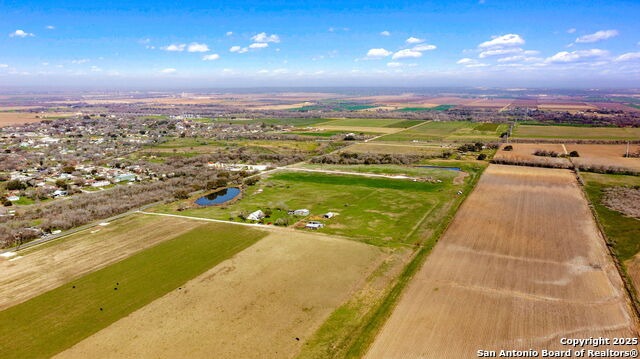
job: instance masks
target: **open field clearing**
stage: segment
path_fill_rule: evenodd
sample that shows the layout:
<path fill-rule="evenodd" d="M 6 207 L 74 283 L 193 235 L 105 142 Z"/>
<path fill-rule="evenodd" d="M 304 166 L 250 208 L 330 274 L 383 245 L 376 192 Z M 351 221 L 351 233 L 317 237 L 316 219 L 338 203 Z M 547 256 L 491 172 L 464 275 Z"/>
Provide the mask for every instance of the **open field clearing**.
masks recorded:
<path fill-rule="evenodd" d="M 622 281 L 610 257 L 580 188 L 572 172 L 565 170 L 489 165 L 476 188 L 463 204 L 451 225 L 403 294 L 397 306 L 367 353 L 366 358 L 476 358 L 476 350 L 527 349 L 568 349 L 559 342 L 562 337 L 576 338 L 603 337 L 633 337 L 638 335 L 635 321 L 625 294 Z"/>
<path fill-rule="evenodd" d="M 313 126 L 322 130 L 333 131 L 347 130 L 347 131 L 355 133 L 365 133 L 386 134 L 390 134 L 395 133 L 402 130 L 402 128 L 379 127 L 353 126 L 340 126 L 324 125 L 319 124 L 317 125 Z"/>
<path fill-rule="evenodd" d="M 494 160 L 500 163 L 517 164 L 534 165 L 551 167 L 570 168 L 571 164 L 570 160 L 566 158 L 543 156 L 538 156 L 534 155 L 535 151 L 540 150 L 553 151 L 559 154 L 565 154 L 565 147 L 561 144 L 537 144 L 511 143 L 509 144 L 502 144 L 494 156 Z M 507 146 L 512 146 L 512 151 L 507 151 L 503 150 Z"/>
<path fill-rule="evenodd" d="M 574 103 L 566 103 L 562 104 L 544 103 L 538 104 L 537 108 L 541 110 L 558 111 L 576 112 L 580 111 L 591 110 L 597 110 L 598 108 L 592 105 L 580 102 L 576 102 Z"/>
<path fill-rule="evenodd" d="M 326 118 L 267 118 L 265 119 L 219 119 L 215 121 L 217 121 L 232 124 L 245 124 L 264 123 L 268 125 L 281 125 L 286 126 L 305 127 L 320 123 L 328 121 Z"/>
<path fill-rule="evenodd" d="M 87 337 L 150 303 L 169 292 L 176 290 L 190 280 L 200 275 L 261 239 L 267 233 L 245 227 L 221 224 L 203 224 L 191 230 L 101 269 L 83 276 L 29 300 L 0 312 L 0 335 L 15 338 L 0 345 L 0 358 L 33 358 L 48 357 L 68 348 Z"/>
<path fill-rule="evenodd" d="M 55 358 L 111 358 L 115 357 L 158 358 L 286 358 L 296 354 L 332 312 L 365 284 L 372 273 L 389 255 L 390 251 L 356 242 L 303 233 L 290 234 L 285 232 L 272 233 L 251 247 L 187 283 L 179 290 L 175 290 L 61 353 Z"/>
<path fill-rule="evenodd" d="M 62 112 L 58 113 L 52 112 L 43 113 L 27 112 L 0 112 L 0 126 L 14 125 L 26 123 L 38 122 L 48 118 L 69 117 L 74 115 L 74 113 Z"/>
<path fill-rule="evenodd" d="M 568 152 L 577 151 L 581 157 L 570 158 L 577 166 L 586 166 L 619 167 L 640 173 L 640 158 L 627 158 L 623 157 L 628 147 L 625 145 L 576 144 L 565 144 Z M 640 150 L 640 145 L 636 144 L 629 146 L 629 152 L 633 153 Z"/>
<path fill-rule="evenodd" d="M 640 172 L 640 158 L 623 158 L 627 145 L 590 144 L 559 144 L 541 143 L 537 144 L 521 143 L 502 144 L 493 159 L 498 163 L 509 164 L 521 164 L 547 167 L 570 168 L 574 165 L 586 170 L 592 169 L 596 170 L 612 168 L 611 169 L 635 172 Z M 553 151 L 560 155 L 567 154 L 573 151 L 577 151 L 580 156 L 567 158 L 533 155 L 536 150 Z M 640 146 L 632 144 L 629 148 L 632 153 L 638 150 Z M 508 145 L 512 146 L 512 151 L 505 151 L 504 148 Z"/>
<path fill-rule="evenodd" d="M 219 152 L 241 148 L 248 153 L 263 154 L 278 154 L 308 152 L 316 150 L 319 146 L 318 142 L 310 141 L 296 141 L 276 140 L 272 141 L 262 140 L 258 140 L 248 141 L 244 140 L 232 141 L 214 141 L 206 139 L 176 139 L 158 145 L 145 147 L 139 153 L 151 155 L 166 156 L 172 155 L 193 156 L 200 154 Z"/>
<path fill-rule="evenodd" d="M 264 219 L 265 223 L 277 223 L 285 219 L 290 226 L 306 217 L 288 215 L 287 210 L 310 209 L 310 217 L 306 218 L 323 222 L 326 227 L 316 230 L 321 233 L 334 234 L 358 239 L 379 245 L 392 246 L 414 243 L 433 229 L 438 222 L 440 209 L 447 206 L 457 197 L 456 193 L 464 184 L 464 178 L 454 184 L 449 173 L 442 174 L 442 182 L 415 182 L 409 179 L 400 179 L 319 173 L 289 172 L 279 172 L 261 180 L 257 185 L 248 187 L 240 199 L 228 205 L 198 208 L 191 204 L 196 198 L 154 207 L 155 212 L 178 214 L 189 216 L 245 222 L 238 215 L 252 213 L 259 209 L 263 211 L 272 210 L 271 217 Z M 323 219 L 322 214 L 335 211 L 338 215 L 330 219 Z M 435 170 L 431 176 L 435 179 L 440 178 Z M 179 211 L 177 211 L 187 205 L 188 209 Z"/>
<path fill-rule="evenodd" d="M 415 167 L 396 165 L 342 165 L 320 164 L 304 164 L 299 168 L 333 171 L 340 171 L 378 174 L 394 176 L 401 176 L 431 178 L 439 179 L 445 181 L 453 181 L 453 179 L 459 176 L 462 172 L 453 170 Z"/>
<path fill-rule="evenodd" d="M 535 125 L 517 125 L 513 132 L 513 138 L 541 138 L 570 139 L 617 140 L 637 140 L 640 136 L 640 128 L 591 127 L 557 126 Z"/>
<path fill-rule="evenodd" d="M 99 226 L 35 248 L 20 252 L 20 258 L 14 260 L 0 259 L 0 311 L 50 290 L 90 272 L 100 269 L 168 239 L 172 238 L 200 225 L 197 221 L 176 218 L 170 221 L 164 219 L 140 215 L 131 215 L 104 226 Z"/>
<path fill-rule="evenodd" d="M 466 141 L 497 141 L 501 133 L 507 130 L 507 124 L 502 124 L 480 123 L 453 121 L 446 122 L 430 122 L 391 135 L 383 136 L 375 141 L 449 141 L 453 140 Z"/>
<path fill-rule="evenodd" d="M 333 119 L 326 122 L 316 124 L 319 127 L 323 127 L 327 126 L 334 127 L 371 127 L 394 128 L 405 128 L 413 126 L 425 122 L 420 120 L 385 119 Z"/>
<path fill-rule="evenodd" d="M 640 177 L 635 176 L 611 175 L 580 172 L 585 184 L 585 189 L 588 196 L 596 211 L 601 224 L 609 241 L 613 243 L 614 250 L 617 256 L 626 267 L 628 274 L 633 282 L 636 292 L 640 287 L 640 219 L 628 216 L 606 205 L 606 192 L 608 189 L 624 187 L 627 188 L 636 186 L 640 186 Z"/>
<path fill-rule="evenodd" d="M 441 145 L 432 145 L 434 146 L 405 144 L 384 143 L 373 141 L 374 142 L 358 143 L 343 149 L 342 152 L 359 153 L 391 154 L 415 154 L 428 156 L 437 155 L 441 155 L 443 151 L 452 149 Z"/>

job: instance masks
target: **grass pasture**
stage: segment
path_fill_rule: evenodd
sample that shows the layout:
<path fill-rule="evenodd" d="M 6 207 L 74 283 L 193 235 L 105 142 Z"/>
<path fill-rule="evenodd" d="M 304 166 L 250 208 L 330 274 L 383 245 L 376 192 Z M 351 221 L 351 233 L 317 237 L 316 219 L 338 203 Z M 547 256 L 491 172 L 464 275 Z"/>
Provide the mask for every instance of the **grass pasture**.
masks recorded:
<path fill-rule="evenodd" d="M 380 275 L 378 270 L 393 252 L 353 241 L 331 238 L 310 233 L 274 232 L 229 260 L 209 270 L 185 285 L 115 323 L 61 354 L 56 358 L 111 358 L 115 356 L 135 358 L 290 358 L 299 351 L 333 311 L 370 281 L 370 277 Z"/>
<path fill-rule="evenodd" d="M 176 218 L 170 221 L 165 219 L 141 215 L 130 215 L 112 222 L 106 226 L 99 226 L 20 252 L 21 258 L 11 261 L 0 259 L 0 271 L 3 275 L 0 279 L 0 311 L 39 295 L 86 274 L 107 266 L 150 247 L 184 233 L 200 225 L 198 221 Z"/>
<path fill-rule="evenodd" d="M 595 127 L 573 126 L 556 126 L 534 125 L 517 125 L 513 132 L 513 138 L 569 139 L 613 140 L 632 140 L 640 138 L 640 128 Z"/>
<path fill-rule="evenodd" d="M 457 106 L 458 105 L 436 105 L 438 106 L 430 107 L 406 107 L 395 110 L 396 111 L 410 112 L 423 111 L 444 111 L 448 110 Z"/>
<path fill-rule="evenodd" d="M 256 186 L 248 188 L 242 199 L 226 206 L 188 209 L 180 212 L 176 211 L 184 201 L 156 207 L 154 211 L 206 218 L 241 221 L 237 214 L 250 213 L 259 209 L 263 210 L 270 208 L 274 213 L 264 221 L 274 223 L 280 218 L 288 218 L 291 224 L 304 218 L 289 216 L 285 211 L 303 208 L 309 209 L 313 218 L 330 211 L 340 213 L 335 217 L 325 221 L 326 226 L 317 232 L 349 237 L 384 246 L 394 246 L 419 242 L 438 222 L 440 210 L 450 204 L 462 185 L 454 185 L 450 179 L 450 174 L 442 174 L 443 183 L 415 182 L 410 180 L 320 173 L 288 172 L 279 172 L 261 180 Z M 437 178 L 437 171 L 433 171 L 434 177 Z M 190 203 L 194 198 L 184 202 Z"/>
<path fill-rule="evenodd" d="M 317 127 L 369 127 L 405 128 L 417 124 L 421 122 L 420 120 L 413 120 L 391 119 L 335 119 L 331 120 L 321 123 L 316 124 Z"/>
<path fill-rule="evenodd" d="M 441 155 L 443 151 L 450 150 L 452 149 L 437 145 L 430 146 L 422 145 L 402 144 L 377 142 L 377 140 L 365 143 L 358 143 L 350 146 L 344 149 L 343 152 L 358 153 L 392 154 L 415 154 L 429 156 L 434 156 Z"/>
<path fill-rule="evenodd" d="M 436 141 L 497 141 L 501 133 L 507 130 L 508 125 L 504 124 L 478 123 L 457 121 L 439 122 L 431 121 L 415 127 L 379 138 L 375 141 L 419 141 L 423 142 Z"/>
<path fill-rule="evenodd" d="M 325 122 L 328 120 L 325 118 L 268 118 L 264 119 L 249 119 L 245 120 L 237 119 L 219 119 L 215 121 L 232 124 L 255 124 L 264 123 L 268 125 L 278 125 L 285 126 L 302 127 L 306 127 L 314 125 L 318 123 Z"/>
<path fill-rule="evenodd" d="M 173 290 L 258 241 L 265 233 L 254 229 L 220 224 L 205 224 L 92 273 L 83 276 L 29 300 L 0 312 L 0 336 L 13 338 L 0 346 L 0 358 L 34 358 L 49 357 L 66 349 Z"/>

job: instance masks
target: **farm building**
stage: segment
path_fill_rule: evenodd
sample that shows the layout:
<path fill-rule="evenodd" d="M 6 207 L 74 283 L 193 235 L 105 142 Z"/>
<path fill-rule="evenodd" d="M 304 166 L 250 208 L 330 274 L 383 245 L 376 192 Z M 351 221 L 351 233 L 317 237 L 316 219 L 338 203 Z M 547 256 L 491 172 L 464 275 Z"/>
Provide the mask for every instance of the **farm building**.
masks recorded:
<path fill-rule="evenodd" d="M 329 219 L 337 215 L 337 213 L 332 212 L 328 212 L 324 214 L 323 217 Z"/>
<path fill-rule="evenodd" d="M 253 212 L 247 216 L 247 218 L 248 220 L 257 221 L 265 217 L 264 211 L 258 210 L 254 212 Z"/>

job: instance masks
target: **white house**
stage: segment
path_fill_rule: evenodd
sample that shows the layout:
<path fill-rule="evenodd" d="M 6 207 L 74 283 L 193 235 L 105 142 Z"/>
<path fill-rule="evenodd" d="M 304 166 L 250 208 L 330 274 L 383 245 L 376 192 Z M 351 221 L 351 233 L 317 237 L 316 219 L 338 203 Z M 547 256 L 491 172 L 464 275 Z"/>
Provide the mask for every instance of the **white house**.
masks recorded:
<path fill-rule="evenodd" d="M 266 216 L 265 215 L 263 211 L 259 210 L 253 212 L 247 216 L 247 220 L 258 221 Z"/>
<path fill-rule="evenodd" d="M 98 181 L 91 184 L 92 187 L 102 187 L 107 186 L 111 184 L 109 181 L 104 180 L 102 181 Z"/>

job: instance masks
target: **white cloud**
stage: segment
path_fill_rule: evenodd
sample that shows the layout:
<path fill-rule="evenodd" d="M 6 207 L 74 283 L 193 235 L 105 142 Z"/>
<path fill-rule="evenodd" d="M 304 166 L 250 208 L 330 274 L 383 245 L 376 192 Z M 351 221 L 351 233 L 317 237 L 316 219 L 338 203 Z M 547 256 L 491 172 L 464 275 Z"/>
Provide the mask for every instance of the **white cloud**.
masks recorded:
<path fill-rule="evenodd" d="M 264 32 L 252 36 L 251 39 L 256 42 L 263 43 L 270 42 L 277 43 L 281 42 L 279 36 L 274 34 L 270 35 Z"/>
<path fill-rule="evenodd" d="M 175 73 L 177 70 L 174 68 L 166 68 L 162 70 L 159 72 L 166 74 Z"/>
<path fill-rule="evenodd" d="M 402 63 L 396 62 L 391 62 L 387 63 L 387 66 L 390 67 L 398 67 L 402 66 Z"/>
<path fill-rule="evenodd" d="M 544 60 L 544 59 L 536 57 L 530 57 L 523 55 L 516 55 L 514 56 L 506 57 L 498 59 L 497 62 L 502 62 L 500 63 L 509 62 L 539 62 Z"/>
<path fill-rule="evenodd" d="M 460 64 L 466 64 L 477 63 L 477 61 L 473 59 L 469 58 L 462 58 L 455 63 Z"/>
<path fill-rule="evenodd" d="M 546 59 L 545 62 L 550 63 L 567 63 L 578 62 L 583 61 L 587 59 L 601 57 L 608 55 L 608 51 L 599 49 L 592 49 L 588 50 L 582 50 L 569 52 L 565 51 L 560 52 Z"/>
<path fill-rule="evenodd" d="M 385 36 L 390 36 L 391 34 L 390 32 L 385 30 L 385 31 L 380 32 L 380 35 Z"/>
<path fill-rule="evenodd" d="M 629 52 L 631 53 L 626 53 L 617 57 L 615 60 L 616 61 L 623 61 L 640 60 L 640 52 Z"/>
<path fill-rule="evenodd" d="M 228 50 L 231 52 L 242 53 L 246 53 L 248 50 L 248 48 L 244 47 L 245 48 L 238 46 L 233 46 Z"/>
<path fill-rule="evenodd" d="M 32 33 L 25 32 L 24 30 L 19 29 L 8 35 L 11 37 L 18 37 L 23 38 L 28 37 L 32 37 L 36 36 Z"/>
<path fill-rule="evenodd" d="M 8 68 L 9 66 L 10 65 L 4 64 L 0 64 L 0 68 Z"/>
<path fill-rule="evenodd" d="M 81 64 L 86 63 L 90 61 L 89 59 L 74 59 L 76 60 L 71 60 L 71 63 L 74 64 Z"/>
<path fill-rule="evenodd" d="M 481 58 L 485 58 L 491 56 L 496 56 L 515 53 L 518 53 L 523 51 L 523 49 L 519 48 L 509 48 L 505 49 L 499 49 L 487 50 L 480 53 L 478 57 Z"/>
<path fill-rule="evenodd" d="M 234 34 L 233 33 L 232 31 L 228 31 L 227 33 L 226 31 L 226 36 L 230 36 Z"/>
<path fill-rule="evenodd" d="M 367 58 L 371 58 L 372 59 L 377 58 L 381 58 L 389 56 L 394 53 L 383 48 L 372 48 L 374 49 L 370 49 L 367 53 Z"/>
<path fill-rule="evenodd" d="M 405 49 L 395 53 L 392 57 L 392 59 L 397 60 L 395 59 L 412 58 L 418 58 L 422 56 L 422 52 L 414 51 L 410 49 Z"/>
<path fill-rule="evenodd" d="M 272 71 L 272 72 L 276 74 L 280 74 L 287 73 L 288 71 L 287 69 L 281 68 L 280 69 L 276 69 Z"/>
<path fill-rule="evenodd" d="M 210 51 L 210 50 L 207 45 L 203 43 L 199 43 L 193 42 L 187 47 L 187 51 L 190 52 L 206 52 Z"/>
<path fill-rule="evenodd" d="M 100 72 L 103 70 L 100 67 L 96 66 L 91 66 L 91 71 L 96 72 Z"/>
<path fill-rule="evenodd" d="M 51 30 L 55 29 L 55 26 L 51 25 L 47 25 L 45 28 L 49 30 Z"/>
<path fill-rule="evenodd" d="M 572 34 L 576 32 L 577 30 L 575 28 L 571 28 L 566 31 L 566 32 L 570 34 Z"/>
<path fill-rule="evenodd" d="M 577 43 L 591 43 L 611 38 L 616 36 L 620 33 L 616 30 L 602 30 L 594 33 L 586 35 L 579 37 L 574 41 Z"/>
<path fill-rule="evenodd" d="M 260 70 L 256 72 L 260 74 L 265 74 L 269 73 L 269 70 L 263 69 Z"/>
<path fill-rule="evenodd" d="M 481 48 L 501 47 L 506 46 L 511 46 L 522 45 L 526 42 L 517 34 L 505 34 L 507 35 L 497 36 L 493 37 L 492 40 L 486 41 L 478 45 Z"/>
<path fill-rule="evenodd" d="M 437 47 L 435 45 L 425 44 L 421 44 L 412 48 L 413 51 L 426 51 L 435 50 Z"/>
<path fill-rule="evenodd" d="M 424 42 L 426 40 L 414 37 L 410 37 L 404 41 L 409 44 L 416 44 Z"/>
<path fill-rule="evenodd" d="M 210 54 L 208 55 L 204 55 L 202 58 L 203 60 L 208 61 L 213 61 L 218 59 L 221 57 L 217 54 Z"/>
<path fill-rule="evenodd" d="M 249 45 L 249 48 L 255 49 L 256 48 L 265 48 L 269 46 L 268 43 L 261 42 L 257 42 Z"/>
<path fill-rule="evenodd" d="M 484 67 L 489 66 L 488 64 L 482 63 L 472 63 L 474 64 L 469 64 L 464 67 L 468 67 L 467 68 Z"/>
<path fill-rule="evenodd" d="M 180 52 L 185 50 L 186 44 L 173 44 L 163 47 L 161 47 L 162 50 L 174 52 Z"/>

